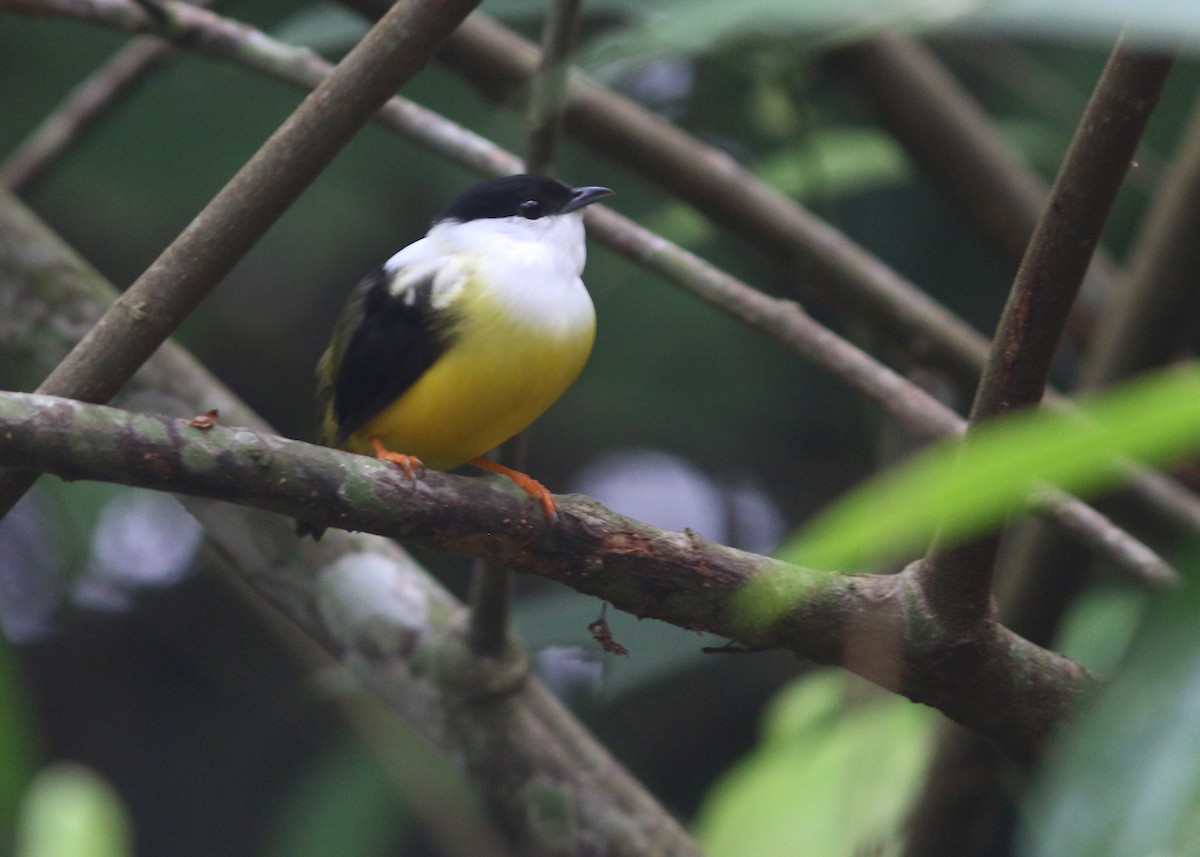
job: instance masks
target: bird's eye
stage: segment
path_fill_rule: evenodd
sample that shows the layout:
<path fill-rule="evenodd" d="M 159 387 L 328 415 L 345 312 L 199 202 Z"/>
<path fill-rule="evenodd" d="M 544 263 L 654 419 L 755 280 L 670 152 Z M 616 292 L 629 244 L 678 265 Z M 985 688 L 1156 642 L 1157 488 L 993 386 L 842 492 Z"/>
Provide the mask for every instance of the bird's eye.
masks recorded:
<path fill-rule="evenodd" d="M 519 212 L 521 216 L 527 219 L 536 219 L 542 215 L 543 211 L 543 207 L 541 202 L 535 199 L 530 199 L 521 203 L 518 207 Z"/>

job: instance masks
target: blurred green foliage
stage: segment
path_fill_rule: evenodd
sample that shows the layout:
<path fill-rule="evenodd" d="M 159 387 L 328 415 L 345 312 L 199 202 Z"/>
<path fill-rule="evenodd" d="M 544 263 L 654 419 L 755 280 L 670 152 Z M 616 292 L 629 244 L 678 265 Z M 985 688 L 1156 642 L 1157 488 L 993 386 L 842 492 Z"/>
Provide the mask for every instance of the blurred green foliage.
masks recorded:
<path fill-rule="evenodd" d="M 886 694 L 843 672 L 822 669 L 801 677 L 780 692 L 764 712 L 761 736 L 755 750 L 717 781 L 695 822 L 700 840 L 713 857 L 786 857 L 800 853 L 838 857 L 871 854 L 881 857 L 901 854 L 901 832 L 910 803 L 919 790 L 934 732 L 935 716 L 929 709 Z"/>
<path fill-rule="evenodd" d="M 88 768 L 72 764 L 60 764 L 42 770 L 30 783 L 22 802 L 15 857 L 133 857 L 132 839 L 127 816 L 119 798 L 104 780 Z"/>
<path fill-rule="evenodd" d="M 1194 855 L 1200 847 L 1200 721 L 1196 714 L 1200 702 L 1200 588 L 1196 587 L 1200 556 L 1193 551 L 1182 562 L 1190 570 L 1189 585 L 1154 602 L 1127 653 L 1104 687 L 1096 692 L 1054 750 L 1024 804 L 1020 853 L 1029 857 L 1125 857 L 1129 855 Z"/>

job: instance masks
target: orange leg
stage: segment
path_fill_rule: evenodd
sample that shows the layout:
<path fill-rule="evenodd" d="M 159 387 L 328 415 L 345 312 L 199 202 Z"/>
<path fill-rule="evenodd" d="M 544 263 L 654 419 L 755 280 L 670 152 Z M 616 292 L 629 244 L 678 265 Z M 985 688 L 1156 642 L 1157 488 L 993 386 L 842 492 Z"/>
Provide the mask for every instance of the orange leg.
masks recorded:
<path fill-rule="evenodd" d="M 415 480 L 417 470 L 423 467 L 422 463 L 417 457 L 391 451 L 386 448 L 378 436 L 371 436 L 371 442 L 377 459 L 390 462 L 398 466 L 405 477 L 411 480 Z"/>
<path fill-rule="evenodd" d="M 556 501 L 553 495 L 541 483 L 524 473 L 505 466 L 484 457 L 473 458 L 469 463 L 477 467 L 506 476 L 529 494 L 531 498 L 540 503 L 547 520 L 552 521 L 556 520 Z"/>

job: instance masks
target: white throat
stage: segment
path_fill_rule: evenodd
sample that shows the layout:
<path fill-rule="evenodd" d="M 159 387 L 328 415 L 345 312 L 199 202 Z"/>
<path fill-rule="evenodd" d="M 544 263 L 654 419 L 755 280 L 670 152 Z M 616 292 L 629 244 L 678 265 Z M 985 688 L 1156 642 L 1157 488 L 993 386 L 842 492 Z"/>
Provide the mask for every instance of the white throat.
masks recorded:
<path fill-rule="evenodd" d="M 434 225 L 426 237 L 442 252 L 453 253 L 484 254 L 498 264 L 531 264 L 553 268 L 556 275 L 562 277 L 579 277 L 584 267 L 586 252 L 582 211 L 530 220 L 518 217 L 480 219 L 465 222 L 447 221 Z"/>
<path fill-rule="evenodd" d="M 555 336 L 571 335 L 594 326 L 594 308 L 580 276 L 587 258 L 582 211 L 530 220 L 519 217 L 481 219 L 463 222 L 447 221 L 433 225 L 426 237 L 391 259 L 388 266 L 420 260 L 441 265 L 452 259 L 459 275 L 449 277 L 497 308 L 503 315 Z M 451 284 L 444 298 L 450 299 L 455 287 Z"/>

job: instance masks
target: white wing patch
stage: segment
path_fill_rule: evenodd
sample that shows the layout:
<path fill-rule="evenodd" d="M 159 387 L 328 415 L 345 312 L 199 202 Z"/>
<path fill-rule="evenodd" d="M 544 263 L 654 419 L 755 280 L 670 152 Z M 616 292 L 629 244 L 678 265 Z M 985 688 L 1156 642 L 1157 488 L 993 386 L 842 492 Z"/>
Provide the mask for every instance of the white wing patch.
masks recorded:
<path fill-rule="evenodd" d="M 463 289 L 467 276 L 462 264 L 452 257 L 438 256 L 428 244 L 428 239 L 423 239 L 399 251 L 385 263 L 384 268 L 390 279 L 388 290 L 392 297 L 398 299 L 406 306 L 413 306 L 424 302 L 434 310 L 441 310 L 451 305 Z M 428 292 L 422 293 L 422 287 L 428 287 Z"/>

